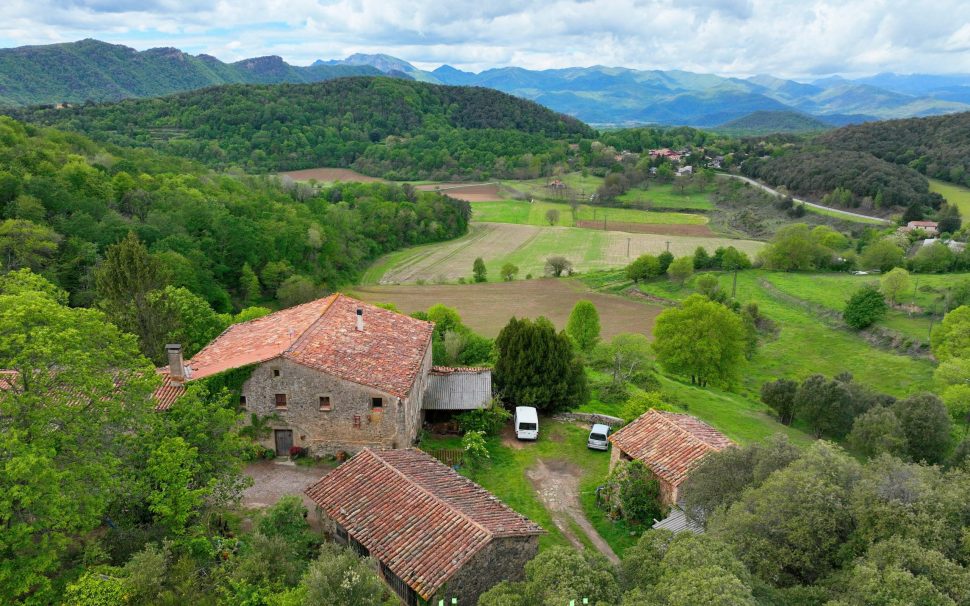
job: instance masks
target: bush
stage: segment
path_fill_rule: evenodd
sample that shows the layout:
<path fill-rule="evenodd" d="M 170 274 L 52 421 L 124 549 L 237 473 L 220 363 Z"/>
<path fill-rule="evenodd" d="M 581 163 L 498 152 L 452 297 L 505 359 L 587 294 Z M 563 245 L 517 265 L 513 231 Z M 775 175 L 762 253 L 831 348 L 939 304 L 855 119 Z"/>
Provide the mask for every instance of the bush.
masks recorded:
<path fill-rule="evenodd" d="M 291 459 L 298 459 L 307 456 L 307 449 L 299 446 L 291 446 L 289 450 L 289 455 Z"/>
<path fill-rule="evenodd" d="M 614 473 L 620 515 L 629 522 L 638 523 L 650 523 L 655 519 L 662 519 L 663 513 L 660 502 L 660 488 L 659 483 L 650 470 L 640 461 L 634 460 L 617 468 Z"/>
<path fill-rule="evenodd" d="M 468 411 L 457 415 L 456 419 L 462 433 L 474 432 L 481 432 L 486 435 L 495 435 L 499 433 L 504 425 L 512 418 L 512 413 L 504 408 L 496 402 L 492 402 L 489 406 L 482 408 Z"/>
<path fill-rule="evenodd" d="M 866 286 L 855 292 L 847 303 L 843 312 L 843 318 L 847 325 L 856 329 L 865 329 L 884 317 L 887 311 L 888 307 L 882 294 L 876 286 Z"/>

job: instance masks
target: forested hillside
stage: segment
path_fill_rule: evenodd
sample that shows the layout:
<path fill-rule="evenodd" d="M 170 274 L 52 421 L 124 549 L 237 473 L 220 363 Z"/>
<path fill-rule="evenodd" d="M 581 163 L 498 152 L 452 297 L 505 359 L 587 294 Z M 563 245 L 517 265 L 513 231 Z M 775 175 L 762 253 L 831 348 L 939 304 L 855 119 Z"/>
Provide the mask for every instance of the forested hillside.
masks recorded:
<path fill-rule="evenodd" d="M 213 168 L 238 167 L 248 171 L 289 170 L 321 166 L 352 167 L 368 174 L 397 178 L 446 178 L 457 175 L 479 178 L 516 175 L 516 169 L 564 159 L 568 148 L 562 140 L 593 136 L 593 131 L 583 123 L 524 100 L 489 89 L 441 86 L 387 78 L 346 78 L 313 84 L 258 86 L 229 85 L 157 99 L 130 100 L 115 104 L 57 109 L 36 109 L 13 112 L 17 117 L 79 131 L 102 140 L 123 145 L 148 146 L 203 162 Z"/>
<path fill-rule="evenodd" d="M 9 106 L 94 101 L 113 101 L 126 98 L 159 96 L 221 84 L 240 83 L 316 82 L 343 76 L 382 74 L 376 68 L 362 65 L 317 65 L 306 67 L 290 66 L 279 57 L 260 57 L 229 64 L 208 55 L 193 56 L 174 48 L 156 48 L 140 52 L 128 47 L 89 39 L 72 43 L 0 49 L 0 106 Z"/>
<path fill-rule="evenodd" d="M 970 187 L 970 112 L 936 117 L 918 118 L 867 123 L 835 130 L 819 137 L 819 142 L 833 149 L 864 151 L 890 162 L 906 165 L 928 176 Z"/>
<path fill-rule="evenodd" d="M 105 147 L 79 135 L 22 124 L 0 116 L 0 272 L 28 268 L 45 275 L 70 293 L 72 305 L 90 306 L 103 297 L 95 276 L 108 248 L 133 232 L 150 252 L 150 262 L 157 271 L 154 287 L 183 287 L 207 301 L 217 312 L 229 312 L 250 304 L 277 299 L 288 305 L 353 281 L 368 263 L 381 254 L 404 246 L 453 238 L 465 232 L 470 214 L 469 204 L 437 194 L 382 184 L 347 184 L 319 191 L 299 186 L 283 189 L 275 179 L 217 175 L 196 164 L 165 157 L 149 150 L 127 150 Z"/>
<path fill-rule="evenodd" d="M 794 111 L 764 111 L 757 111 L 737 119 L 722 124 L 715 129 L 719 131 L 736 135 L 753 135 L 777 133 L 792 133 L 815 132 L 829 129 L 833 126 L 817 118 Z"/>
<path fill-rule="evenodd" d="M 916 204 L 937 209 L 943 201 L 939 194 L 929 193 L 929 185 L 924 177 L 912 169 L 890 163 L 863 152 L 827 151 L 795 151 L 765 158 L 751 158 L 742 164 L 742 173 L 775 185 L 783 185 L 791 192 L 820 199 L 828 197 L 826 201 L 836 206 L 882 210 Z M 829 195 L 837 190 L 838 196 Z"/>

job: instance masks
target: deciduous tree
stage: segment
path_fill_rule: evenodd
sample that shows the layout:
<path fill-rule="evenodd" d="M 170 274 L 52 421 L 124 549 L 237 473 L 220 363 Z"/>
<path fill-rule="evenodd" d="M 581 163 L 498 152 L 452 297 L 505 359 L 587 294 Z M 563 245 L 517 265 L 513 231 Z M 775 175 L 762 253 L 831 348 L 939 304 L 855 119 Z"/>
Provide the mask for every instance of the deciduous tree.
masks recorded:
<path fill-rule="evenodd" d="M 587 300 L 580 300 L 574 306 L 566 323 L 566 332 L 581 351 L 588 352 L 600 341 L 600 321 L 598 312 L 594 304 Z"/>
<path fill-rule="evenodd" d="M 691 378 L 692 383 L 702 385 L 710 383 L 729 385 L 736 381 L 744 361 L 744 329 L 738 316 L 719 303 L 712 302 L 699 295 L 691 295 L 679 307 L 666 310 L 657 317 L 654 329 L 654 348 L 657 353 L 658 362 L 669 372 Z"/>
<path fill-rule="evenodd" d="M 865 286 L 856 291 L 847 302 L 843 311 L 843 318 L 847 325 L 856 329 L 865 329 L 884 317 L 887 311 L 887 306 L 882 293 L 874 286 Z"/>

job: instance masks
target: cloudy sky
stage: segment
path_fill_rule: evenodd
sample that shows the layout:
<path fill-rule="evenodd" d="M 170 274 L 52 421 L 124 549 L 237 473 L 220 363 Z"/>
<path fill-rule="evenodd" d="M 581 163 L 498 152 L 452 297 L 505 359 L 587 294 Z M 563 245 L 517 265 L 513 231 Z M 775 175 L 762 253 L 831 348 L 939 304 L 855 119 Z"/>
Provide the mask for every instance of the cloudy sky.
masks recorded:
<path fill-rule="evenodd" d="M 434 0 L 419 2 L 384 0 L 3 0 L 0 9 L 0 47 L 54 43 L 91 37 L 140 49 L 170 45 L 194 53 L 209 53 L 225 61 L 274 54 L 293 64 L 308 64 L 317 59 L 339 58 L 355 52 L 382 52 L 403 58 L 424 69 L 445 63 L 473 71 L 511 65 L 533 68 L 602 65 L 650 69 L 675 69 L 743 76 L 762 73 L 806 79 L 835 74 L 854 76 L 890 71 L 901 73 L 970 73 L 970 11 L 965 0 L 660 0 L 592 0 L 576 2 L 557 0 Z"/>

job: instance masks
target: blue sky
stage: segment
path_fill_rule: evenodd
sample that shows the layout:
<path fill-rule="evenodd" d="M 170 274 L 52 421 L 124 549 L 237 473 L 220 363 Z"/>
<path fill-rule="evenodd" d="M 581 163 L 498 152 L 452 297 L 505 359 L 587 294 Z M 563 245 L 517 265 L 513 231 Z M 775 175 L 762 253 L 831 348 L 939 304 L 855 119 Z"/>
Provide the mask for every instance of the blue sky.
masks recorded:
<path fill-rule="evenodd" d="M 400 2 L 395 0 L 143 0 L 4 0 L 0 9 L 0 47 L 55 43 L 90 37 L 143 49 L 166 45 L 194 53 L 209 53 L 225 61 L 274 54 L 294 64 L 308 64 L 317 59 L 341 58 L 355 52 L 392 54 L 427 69 L 446 63 L 472 71 L 514 65 L 536 69 L 600 64 L 646 69 L 674 69 L 742 76 L 764 73 L 806 79 L 835 74 L 854 76 L 889 71 L 900 73 L 970 73 L 970 13 L 965 0 L 916 1 L 866 0 L 591 0 L 584 1 L 526 0 Z"/>

